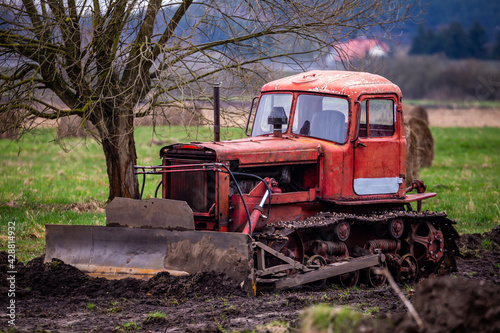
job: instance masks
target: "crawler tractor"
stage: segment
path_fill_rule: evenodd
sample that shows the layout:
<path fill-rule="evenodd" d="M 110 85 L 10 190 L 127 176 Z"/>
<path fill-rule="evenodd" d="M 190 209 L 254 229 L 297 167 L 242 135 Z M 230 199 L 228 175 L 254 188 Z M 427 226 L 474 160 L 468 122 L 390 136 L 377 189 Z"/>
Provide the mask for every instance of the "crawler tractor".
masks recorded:
<path fill-rule="evenodd" d="M 106 226 L 72 226 L 46 225 L 46 261 L 57 258 L 93 274 L 146 277 L 161 271 L 177 274 L 193 274 L 200 271 L 222 272 L 239 281 L 251 292 L 267 289 L 283 289 L 304 285 L 320 288 L 329 278 L 348 288 L 362 279 L 368 285 L 379 286 L 385 283 L 384 276 L 376 274 L 376 267 L 386 266 L 401 283 L 410 283 L 421 277 L 453 270 L 458 249 L 455 241 L 459 236 L 454 227 L 455 222 L 447 218 L 445 213 L 421 211 L 421 202 L 437 194 L 425 192 L 425 184 L 416 180 L 406 188 L 406 144 L 403 119 L 402 94 L 397 86 L 381 76 L 365 73 L 342 71 L 311 71 L 264 84 L 259 97 L 253 100 L 247 123 L 248 138 L 225 141 L 178 143 L 160 149 L 161 164 L 153 166 L 136 166 L 136 173 L 145 179 L 153 177 L 159 182 L 154 199 L 145 200 L 117 198 L 108 205 L 106 211 Z"/>

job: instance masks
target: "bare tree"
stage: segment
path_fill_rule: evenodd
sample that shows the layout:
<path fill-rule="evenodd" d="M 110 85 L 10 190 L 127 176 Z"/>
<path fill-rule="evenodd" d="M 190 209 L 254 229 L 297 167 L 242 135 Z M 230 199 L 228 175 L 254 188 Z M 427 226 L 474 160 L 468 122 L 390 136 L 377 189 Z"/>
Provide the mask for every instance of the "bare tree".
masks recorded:
<path fill-rule="evenodd" d="M 333 42 L 342 40 L 356 31 L 369 35 L 378 30 L 387 36 L 395 25 L 412 17 L 416 8 L 411 1 L 389 0 L 347 0 L 341 1 L 319 0 L 286 1 L 280 0 L 205 0 L 197 2 L 190 0 L 5 0 L 0 3 L 0 113 L 17 111 L 16 125 L 22 124 L 28 130 L 33 119 L 56 119 L 74 114 L 96 126 L 95 137 L 102 145 L 106 159 L 110 190 L 109 200 L 117 196 L 138 197 L 138 183 L 133 171 L 136 160 L 134 137 L 134 118 L 155 114 L 159 104 L 182 107 L 184 101 L 200 99 L 209 91 L 210 83 L 225 80 L 225 87 L 238 88 L 237 94 L 245 94 L 245 88 L 254 89 L 284 64 L 303 69 L 320 59 L 332 46 Z"/>

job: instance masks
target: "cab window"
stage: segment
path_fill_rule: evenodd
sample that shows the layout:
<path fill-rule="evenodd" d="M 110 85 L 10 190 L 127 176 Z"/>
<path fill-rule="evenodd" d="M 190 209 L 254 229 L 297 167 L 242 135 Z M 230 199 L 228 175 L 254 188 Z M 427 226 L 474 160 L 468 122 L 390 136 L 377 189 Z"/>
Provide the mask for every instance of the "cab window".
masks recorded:
<path fill-rule="evenodd" d="M 293 125 L 292 132 L 299 135 L 308 136 L 331 141 L 338 143 L 345 143 L 348 123 L 349 105 L 347 99 L 337 97 L 317 95 L 301 94 L 297 100 Z"/>
<path fill-rule="evenodd" d="M 372 99 L 368 100 L 364 100 L 361 105 L 361 109 L 358 135 L 363 138 L 374 137 L 385 137 L 394 135 L 395 124 L 395 110 L 394 101 L 391 99 Z"/>
<path fill-rule="evenodd" d="M 266 94 L 261 96 L 258 106 L 256 114 L 252 131 L 252 136 L 257 136 L 267 134 L 271 134 L 273 130 L 272 125 L 268 124 L 268 118 L 271 112 L 274 107 L 283 107 L 284 110 L 289 121 L 289 119 L 293 96 L 292 94 L 285 94 Z M 283 125 L 282 130 L 283 133 L 286 132 L 288 125 Z"/>

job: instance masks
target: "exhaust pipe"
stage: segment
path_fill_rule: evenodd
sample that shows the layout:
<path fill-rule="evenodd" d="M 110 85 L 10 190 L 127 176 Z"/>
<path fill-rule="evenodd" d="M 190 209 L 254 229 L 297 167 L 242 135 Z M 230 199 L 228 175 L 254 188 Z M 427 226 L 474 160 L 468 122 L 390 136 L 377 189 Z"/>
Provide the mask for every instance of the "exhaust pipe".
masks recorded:
<path fill-rule="evenodd" d="M 220 81 L 219 83 L 215 83 L 213 86 L 214 102 L 214 142 L 219 142 L 220 140 L 220 94 L 219 90 L 222 83 Z"/>
<path fill-rule="evenodd" d="M 283 137 L 282 136 L 282 125 L 286 125 L 288 121 L 287 116 L 283 107 L 279 106 L 274 106 L 276 107 L 273 107 L 270 114 L 268 118 L 268 124 L 273 126 L 273 136 L 279 138 Z"/>

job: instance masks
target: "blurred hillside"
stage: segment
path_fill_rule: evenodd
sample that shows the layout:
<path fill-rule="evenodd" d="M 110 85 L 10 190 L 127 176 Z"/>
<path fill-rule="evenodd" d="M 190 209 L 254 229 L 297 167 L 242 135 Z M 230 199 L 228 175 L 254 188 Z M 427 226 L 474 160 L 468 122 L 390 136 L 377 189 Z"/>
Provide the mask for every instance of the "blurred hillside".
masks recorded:
<path fill-rule="evenodd" d="M 431 29 L 433 32 L 438 33 L 444 29 L 448 28 L 453 21 L 458 22 L 467 30 L 473 26 L 474 22 L 478 22 L 484 27 L 486 42 L 489 43 L 494 42 L 497 34 L 500 30 L 500 1 L 476 0 L 477 1 L 455 0 L 433 0 L 423 4 L 423 9 L 421 14 L 415 20 L 405 23 L 401 26 L 402 32 L 401 42 L 406 45 L 410 45 L 412 40 L 418 33 L 419 28 Z"/>
<path fill-rule="evenodd" d="M 452 21 L 458 21 L 467 29 L 471 28 L 475 21 L 480 22 L 486 31 L 486 39 L 491 42 L 495 39 L 496 35 L 500 28 L 500 1 L 482 0 L 469 1 L 465 0 L 432 0 L 422 16 L 423 23 L 427 26 L 433 28 L 436 32 L 449 25 Z"/>

